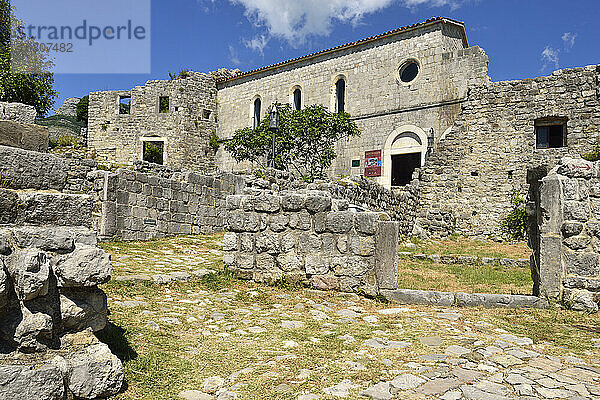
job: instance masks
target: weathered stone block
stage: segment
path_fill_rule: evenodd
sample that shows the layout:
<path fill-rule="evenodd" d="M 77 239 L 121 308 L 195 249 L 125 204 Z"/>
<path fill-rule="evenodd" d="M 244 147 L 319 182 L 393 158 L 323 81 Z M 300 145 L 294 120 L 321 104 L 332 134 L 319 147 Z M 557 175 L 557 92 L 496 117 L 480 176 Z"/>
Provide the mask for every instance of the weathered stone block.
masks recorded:
<path fill-rule="evenodd" d="M 327 274 L 329 275 L 315 275 L 311 276 L 310 280 L 310 284 L 317 289 L 326 291 L 331 290 L 337 290 L 339 287 L 339 279 L 335 276 Z"/>
<path fill-rule="evenodd" d="M 332 200 L 330 196 L 324 193 L 311 193 L 307 195 L 305 202 L 305 206 L 308 211 L 312 213 L 316 213 L 321 212 L 330 211 L 332 204 Z"/>
<path fill-rule="evenodd" d="M 243 253 L 239 253 L 237 254 L 236 255 L 236 264 L 237 268 L 247 270 L 251 270 L 255 268 L 256 264 L 255 258 L 254 254 Z"/>
<path fill-rule="evenodd" d="M 309 275 L 326 275 L 329 271 L 329 266 L 330 260 L 321 254 L 315 255 L 310 254 L 305 256 L 305 263 L 306 273 Z"/>
<path fill-rule="evenodd" d="M 564 245 L 568 247 L 569 249 L 576 250 L 584 249 L 590 244 L 591 240 L 590 236 L 584 235 L 576 235 L 578 236 L 573 236 L 568 238 L 563 241 Z"/>
<path fill-rule="evenodd" d="M 334 233 L 345 233 L 349 232 L 352 228 L 354 224 L 354 217 L 355 213 L 347 211 L 345 212 L 332 212 L 327 215 L 326 226 L 328 231 Z"/>
<path fill-rule="evenodd" d="M 86 290 L 65 288 L 61 290 L 60 299 L 60 303 L 61 319 L 65 330 L 72 332 L 82 331 L 89 328 L 93 331 L 100 331 L 106 326 L 108 310 L 107 305 L 107 298 L 104 292 L 99 289 L 92 289 Z"/>
<path fill-rule="evenodd" d="M 0 365 L 0 397 L 4 400 L 14 399 L 31 400 L 45 399 L 50 400 L 63 400 L 65 397 L 64 375 L 59 366 L 48 363 L 38 368 L 32 366 L 20 365 Z"/>
<path fill-rule="evenodd" d="M 55 227 L 51 228 L 29 227 L 24 227 L 11 230 L 18 246 L 22 248 L 31 247 L 46 251 L 59 252 L 63 253 L 72 251 L 74 248 L 74 241 L 73 236 L 67 229 Z"/>
<path fill-rule="evenodd" d="M 277 264 L 280 269 L 285 272 L 289 272 L 302 270 L 304 273 L 304 262 L 303 257 L 299 255 L 292 252 L 282 254 L 277 257 Z"/>
<path fill-rule="evenodd" d="M 0 120 L 0 145 L 20 148 L 26 150 L 35 151 L 44 153 L 48 152 L 49 134 L 48 128 L 33 124 L 26 124 L 13 121 Z"/>
<path fill-rule="evenodd" d="M 302 210 L 304 208 L 305 202 L 306 197 L 298 194 L 284 194 L 281 198 L 281 204 L 283 211 L 291 211 L 293 212 Z"/>
<path fill-rule="evenodd" d="M 239 248 L 238 237 L 236 233 L 232 232 L 227 232 L 226 234 L 225 232 L 223 243 L 224 243 L 223 247 L 224 251 L 237 251 Z"/>
<path fill-rule="evenodd" d="M 255 248 L 255 239 L 253 234 L 247 233 L 243 233 L 239 235 L 240 243 L 240 250 L 243 252 L 250 253 L 254 252 Z"/>
<path fill-rule="evenodd" d="M 0 189 L 0 224 L 8 224 L 15 223 L 17 219 L 18 206 L 19 200 L 17 193 L 13 191 L 4 189 Z"/>
<path fill-rule="evenodd" d="M 377 283 L 380 289 L 396 289 L 398 280 L 398 247 L 399 223 L 392 221 L 378 221 L 377 233 L 375 237 L 376 243 L 375 272 Z"/>
<path fill-rule="evenodd" d="M 123 381 L 123 373 L 121 361 L 116 356 L 112 354 L 108 346 L 102 343 L 98 343 L 87 347 L 67 357 L 69 366 L 68 379 L 68 388 L 76 398 L 92 399 L 99 398 L 105 398 L 116 395 L 120 391 Z"/>
<path fill-rule="evenodd" d="M 289 233 L 285 233 L 280 236 L 281 250 L 284 253 L 288 253 L 295 250 L 297 245 L 297 237 L 292 233 L 287 232 Z"/>
<path fill-rule="evenodd" d="M 308 233 L 302 233 L 298 238 L 298 243 L 300 252 L 305 254 L 312 253 L 320 253 L 322 250 L 322 239 L 320 235 Z"/>
<path fill-rule="evenodd" d="M 577 235 L 583 230 L 583 223 L 579 222 L 564 222 L 561 228 L 564 237 L 569 237 Z"/>
<path fill-rule="evenodd" d="M 271 230 L 275 232 L 280 232 L 284 231 L 287 227 L 289 220 L 289 216 L 288 216 L 284 214 L 280 214 L 278 215 L 270 215 L 268 218 L 268 223 Z"/>
<path fill-rule="evenodd" d="M 310 214 L 304 210 L 298 213 L 294 213 L 289 216 L 289 224 L 290 228 L 295 229 L 302 230 L 306 231 L 311 229 L 311 219 Z"/>
<path fill-rule="evenodd" d="M 259 233 L 256 237 L 256 250 L 258 253 L 262 253 L 266 252 L 272 255 L 276 255 L 280 252 L 279 245 L 279 239 L 277 233 L 268 232 Z"/>
<path fill-rule="evenodd" d="M 246 212 L 239 210 L 235 210 L 227 214 L 227 224 L 229 229 L 234 232 L 257 232 L 261 230 L 262 226 L 261 216 L 255 213 L 251 212 Z"/>
<path fill-rule="evenodd" d="M 599 264 L 599 256 L 597 253 L 581 252 L 565 252 L 565 261 L 567 273 L 582 276 L 593 277 L 598 276 L 600 271 Z"/>
<path fill-rule="evenodd" d="M 377 223 L 380 218 L 379 214 L 375 213 L 366 213 L 362 212 L 360 213 L 356 213 L 355 218 L 355 228 L 358 233 L 366 235 L 373 235 L 376 233 Z"/>
<path fill-rule="evenodd" d="M 77 245 L 74 252 L 61 257 L 54 269 L 57 279 L 59 287 L 91 287 L 108 282 L 112 273 L 112 266 L 109 255 L 99 248 L 82 245 Z"/>
<path fill-rule="evenodd" d="M 564 220 L 574 220 L 586 222 L 589 217 L 589 211 L 587 206 L 585 203 L 577 201 L 564 201 Z"/>
<path fill-rule="evenodd" d="M 371 269 L 373 266 L 371 263 L 369 258 L 365 258 L 358 256 L 349 256 L 347 257 L 333 257 L 332 262 L 332 268 L 336 276 L 350 276 L 359 277 L 365 275 L 367 271 Z"/>
<path fill-rule="evenodd" d="M 280 211 L 280 197 L 278 196 L 266 194 L 259 195 L 255 199 L 254 210 L 258 212 L 274 213 Z"/>
<path fill-rule="evenodd" d="M 372 256 L 375 252 L 375 240 L 373 236 L 351 236 L 351 245 L 352 251 L 354 255 L 365 256 Z"/>
<path fill-rule="evenodd" d="M 29 300 L 48 294 L 48 283 L 50 271 L 50 264 L 46 253 L 37 250 L 29 249 L 16 252 L 7 258 L 6 262 L 8 271 L 14 285 L 15 291 L 19 300 Z"/>

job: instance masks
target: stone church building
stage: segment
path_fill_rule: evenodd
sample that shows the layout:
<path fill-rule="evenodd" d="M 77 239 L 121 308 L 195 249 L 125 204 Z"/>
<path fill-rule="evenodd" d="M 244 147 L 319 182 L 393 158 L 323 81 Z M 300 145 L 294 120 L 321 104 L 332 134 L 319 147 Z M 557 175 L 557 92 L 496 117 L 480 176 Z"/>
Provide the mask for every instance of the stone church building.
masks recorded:
<path fill-rule="evenodd" d="M 191 72 L 186 78 L 166 81 L 152 81 L 128 91 L 95 92 L 90 94 L 88 144 L 99 160 L 120 164 L 129 164 L 149 157 L 156 146 L 163 149 L 161 160 L 152 160 L 172 167 L 206 171 L 233 171 L 247 169 L 248 165 L 237 164 L 222 147 L 211 147 L 211 136 L 225 142 L 238 129 L 257 124 L 275 102 L 288 103 L 297 109 L 314 104 L 326 105 L 333 112 L 348 111 L 361 131 L 360 137 L 340 141 L 330 176 L 363 175 L 392 190 L 400 190 L 414 178 L 419 178 L 420 201 L 417 217 L 418 224 L 432 234 L 444 236 L 454 232 L 472 235 L 496 235 L 501 218 L 511 209 L 510 198 L 516 192 L 525 195 L 528 189 L 527 170 L 554 164 L 563 155 L 578 155 L 598 145 L 600 68 L 595 66 L 554 72 L 552 76 L 511 82 L 491 82 L 487 72 L 488 58 L 481 47 L 469 45 L 464 24 L 447 18 L 436 18 L 288 61 L 245 72 L 223 70 L 208 74 Z"/>

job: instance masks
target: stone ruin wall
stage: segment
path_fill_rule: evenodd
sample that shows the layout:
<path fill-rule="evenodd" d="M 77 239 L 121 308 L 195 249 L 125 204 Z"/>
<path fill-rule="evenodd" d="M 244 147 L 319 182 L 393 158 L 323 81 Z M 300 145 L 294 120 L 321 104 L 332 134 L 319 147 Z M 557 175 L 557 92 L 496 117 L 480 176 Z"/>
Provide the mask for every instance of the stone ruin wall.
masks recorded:
<path fill-rule="evenodd" d="M 398 222 L 381 221 L 382 213 L 356 213 L 347 210 L 348 201 L 332 199 L 328 192 L 306 190 L 274 192 L 249 189 L 245 195 L 235 195 L 227 197 L 227 226 L 229 231 L 224 238 L 224 263 L 237 277 L 262 282 L 272 282 L 283 280 L 309 284 L 324 290 L 358 291 L 372 295 L 378 294 L 381 289 L 395 289 L 397 284 L 398 240 Z"/>
<path fill-rule="evenodd" d="M 143 143 L 141 139 L 154 137 L 164 140 L 164 162 L 165 166 L 208 172 L 214 171 L 216 167 L 214 154 L 215 150 L 209 145 L 210 136 L 217 131 L 216 102 L 217 92 L 215 80 L 212 75 L 191 72 L 188 78 L 164 81 L 148 81 L 145 86 L 136 87 L 129 91 L 90 92 L 88 131 L 88 147 L 96 152 L 98 161 L 121 165 L 133 165 L 135 161 L 142 161 Z M 119 114 L 119 96 L 131 96 L 130 114 Z M 159 100 L 160 96 L 169 96 L 169 113 L 159 113 Z"/>
<path fill-rule="evenodd" d="M 541 179 L 541 185 L 534 204 L 530 209 L 529 214 L 535 229 L 532 234 L 539 235 L 534 243 L 534 255 L 532 259 L 532 267 L 539 280 L 538 290 L 541 295 L 574 309 L 593 313 L 598 311 L 600 300 L 600 163 L 565 157 L 559 163 L 547 176 Z"/>
<path fill-rule="evenodd" d="M 104 398 L 117 394 L 124 382 L 121 361 L 91 334 L 106 327 L 108 313 L 106 296 L 98 286 L 109 281 L 113 270 L 109 255 L 97 247 L 97 236 L 92 227 L 93 195 L 67 193 L 71 188 L 83 189 L 82 182 L 69 184 L 70 161 L 43 154 L 0 146 L 0 166 L 13 177 L 0 192 L 0 398 L 32 400 L 45 399 L 59 400 Z"/>
<path fill-rule="evenodd" d="M 306 189 L 328 192 L 334 199 L 345 200 L 351 205 L 359 206 L 373 212 L 382 212 L 387 214 L 390 219 L 399 222 L 399 234 L 405 236 L 410 235 L 413 231 L 419 201 L 420 185 L 419 179 L 414 179 L 409 185 L 391 190 L 387 189 L 368 178 L 360 177 L 353 177 L 335 180 L 319 180 L 309 184 L 295 177 L 288 172 L 266 169 L 264 177 L 259 178 L 253 175 L 246 175 L 246 187 L 262 190 L 266 189 L 276 191 L 294 191 Z M 417 170 L 416 176 L 420 175 Z"/>
<path fill-rule="evenodd" d="M 499 237 L 499 224 L 511 209 L 511 196 L 514 190 L 523 196 L 528 194 L 527 171 L 533 167 L 554 165 L 562 156 L 569 155 L 577 156 L 598 146 L 600 121 L 598 89 L 599 67 L 588 67 L 557 71 L 550 76 L 519 81 L 499 82 L 471 87 L 468 99 L 462 106 L 462 111 L 451 132 L 443 139 L 422 170 L 421 203 L 417 219 L 420 226 L 434 236 L 446 236 L 454 232 L 466 235 Z M 562 117 L 567 118 L 567 147 L 548 149 L 536 149 L 534 122 L 537 118 Z"/>
<path fill-rule="evenodd" d="M 106 171 L 96 171 L 95 178 L 96 217 L 99 219 L 98 228 L 101 239 L 146 240 L 178 235 L 222 232 L 225 228 L 226 195 L 240 193 L 244 186 L 244 178 L 228 173 L 207 176 L 194 172 L 171 172 L 163 170 L 163 176 L 124 169 L 120 169 L 113 173 Z M 147 163 L 135 164 L 143 170 L 151 170 Z"/>
<path fill-rule="evenodd" d="M 37 112 L 34 106 L 32 106 L 20 103 L 16 103 L 0 102 L 0 120 L 9 120 L 25 124 L 34 124 L 37 114 Z"/>

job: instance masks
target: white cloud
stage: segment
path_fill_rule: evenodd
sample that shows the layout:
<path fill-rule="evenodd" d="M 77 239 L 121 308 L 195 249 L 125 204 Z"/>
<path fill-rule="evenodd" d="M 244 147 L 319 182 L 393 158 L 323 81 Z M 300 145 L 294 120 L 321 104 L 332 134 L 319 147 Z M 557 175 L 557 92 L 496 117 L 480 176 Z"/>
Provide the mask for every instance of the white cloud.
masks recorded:
<path fill-rule="evenodd" d="M 577 37 L 577 33 L 567 32 L 565 32 L 562 36 L 562 38 L 565 48 L 567 51 L 573 48 L 575 41 Z"/>
<path fill-rule="evenodd" d="M 238 66 L 242 63 L 241 62 L 235 49 L 232 45 L 229 45 L 229 58 L 232 63 L 236 66 Z"/>
<path fill-rule="evenodd" d="M 364 16 L 384 9 L 394 4 L 413 9 L 420 6 L 429 6 L 434 7 L 445 6 L 456 7 L 465 0 L 228 0 L 232 3 L 244 6 L 246 17 L 262 32 L 254 38 L 245 42 L 247 46 L 260 52 L 264 49 L 271 37 L 287 40 L 293 46 L 303 43 L 308 36 L 317 35 L 324 36 L 330 33 L 334 22 L 358 24 Z"/>
<path fill-rule="evenodd" d="M 542 70 L 546 69 L 546 67 L 550 64 L 554 64 L 554 68 L 558 68 L 559 64 L 559 51 L 549 46 L 546 46 L 546 47 L 542 52 L 541 56 L 544 63 Z"/>

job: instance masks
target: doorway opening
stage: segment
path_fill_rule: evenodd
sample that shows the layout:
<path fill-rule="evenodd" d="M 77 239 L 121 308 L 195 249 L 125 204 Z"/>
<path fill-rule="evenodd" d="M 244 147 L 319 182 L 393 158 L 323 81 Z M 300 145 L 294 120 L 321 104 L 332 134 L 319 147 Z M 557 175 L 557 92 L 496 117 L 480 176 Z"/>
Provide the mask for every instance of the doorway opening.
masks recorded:
<path fill-rule="evenodd" d="M 410 153 L 404 154 L 392 155 L 392 169 L 391 186 L 403 186 L 408 184 L 411 182 L 414 171 L 421 166 L 421 153 Z"/>

